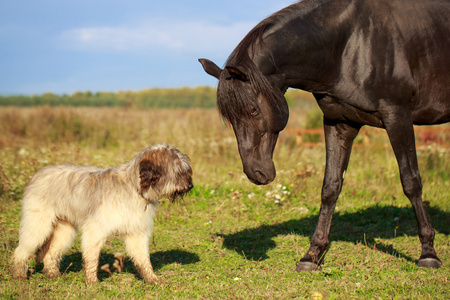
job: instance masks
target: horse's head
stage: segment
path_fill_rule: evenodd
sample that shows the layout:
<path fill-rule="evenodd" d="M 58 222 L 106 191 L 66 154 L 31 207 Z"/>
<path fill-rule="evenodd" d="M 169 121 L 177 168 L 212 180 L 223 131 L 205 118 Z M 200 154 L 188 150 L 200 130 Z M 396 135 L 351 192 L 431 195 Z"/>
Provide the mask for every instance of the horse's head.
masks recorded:
<path fill-rule="evenodd" d="M 257 77 L 241 68 L 228 66 L 222 69 L 209 60 L 201 59 L 203 67 L 207 73 L 219 79 L 217 94 L 217 104 L 220 113 L 232 126 L 236 136 L 240 155 L 243 165 L 244 172 L 250 181 L 256 184 L 267 184 L 274 180 L 276 172 L 272 158 L 279 132 L 285 128 L 289 116 L 287 104 L 282 91 L 274 86 L 275 82 L 261 74 Z"/>

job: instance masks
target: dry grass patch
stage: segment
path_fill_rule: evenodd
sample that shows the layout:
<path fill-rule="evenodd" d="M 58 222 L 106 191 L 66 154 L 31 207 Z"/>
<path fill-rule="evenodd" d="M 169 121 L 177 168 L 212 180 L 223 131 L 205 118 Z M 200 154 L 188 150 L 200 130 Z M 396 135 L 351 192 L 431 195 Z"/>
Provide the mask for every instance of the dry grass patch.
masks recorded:
<path fill-rule="evenodd" d="M 410 205 L 402 193 L 395 159 L 391 150 L 382 147 L 354 149 L 331 231 L 332 242 L 321 272 L 293 273 L 294 266 L 307 249 L 317 218 L 325 157 L 324 147 L 303 147 L 295 144 L 295 137 L 285 132 L 281 133 L 274 158 L 278 171 L 277 179 L 269 186 L 254 186 L 243 175 L 233 131 L 224 125 L 215 110 L 158 110 L 114 108 L 0 108 L 0 282 L 0 298 L 9 299 L 62 298 L 77 299 L 158 299 L 306 299 L 320 295 L 325 299 L 446 299 L 450 293 L 450 176 L 450 149 L 438 145 L 421 148 L 418 152 L 424 185 L 424 195 L 436 233 L 435 246 L 444 266 L 438 270 L 418 269 L 415 264 L 420 252 L 415 219 Z M 196 188 L 180 203 L 161 202 L 150 247 L 151 260 L 163 284 L 153 286 L 145 285 L 128 259 L 121 273 L 114 271 L 110 274 L 100 271 L 101 285 L 85 288 L 82 269 L 79 238 L 64 258 L 61 266 L 62 278 L 48 280 L 40 272 L 43 266 L 33 265 L 34 272 L 26 282 L 11 280 L 9 260 L 18 241 L 18 230 L 20 215 L 20 201 L 23 189 L 35 171 L 47 165 L 66 163 L 104 167 L 118 164 L 130 159 L 145 146 L 162 142 L 172 144 L 191 157 Z M 114 254 L 124 250 L 121 240 L 113 238 L 102 252 L 101 264 L 114 264 Z M 289 126 L 294 129 L 303 126 L 307 111 L 292 110 Z"/>

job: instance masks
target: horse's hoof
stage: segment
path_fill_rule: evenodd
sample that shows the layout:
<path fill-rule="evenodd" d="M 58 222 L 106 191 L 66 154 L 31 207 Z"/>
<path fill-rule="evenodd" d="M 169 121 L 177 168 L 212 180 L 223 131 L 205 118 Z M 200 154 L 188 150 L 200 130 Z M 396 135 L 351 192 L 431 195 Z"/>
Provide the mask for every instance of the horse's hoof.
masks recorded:
<path fill-rule="evenodd" d="M 418 263 L 418 267 L 431 268 L 439 269 L 442 265 L 442 262 L 438 259 L 432 258 L 423 258 L 425 259 L 420 259 Z"/>
<path fill-rule="evenodd" d="M 316 271 L 321 269 L 321 267 L 320 266 L 316 264 L 311 262 L 301 261 L 297 266 L 295 270 L 296 272 L 309 271 Z"/>

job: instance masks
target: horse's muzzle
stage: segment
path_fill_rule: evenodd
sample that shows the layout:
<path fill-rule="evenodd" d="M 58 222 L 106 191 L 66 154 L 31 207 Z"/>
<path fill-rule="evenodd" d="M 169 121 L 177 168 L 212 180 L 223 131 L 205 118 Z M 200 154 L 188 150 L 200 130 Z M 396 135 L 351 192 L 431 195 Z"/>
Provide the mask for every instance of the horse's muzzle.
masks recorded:
<path fill-rule="evenodd" d="M 258 185 L 266 185 L 270 183 L 274 180 L 276 175 L 275 168 L 272 169 L 274 170 L 268 170 L 264 171 L 258 168 L 253 170 L 251 169 L 249 170 L 244 168 L 244 172 L 252 183 Z"/>

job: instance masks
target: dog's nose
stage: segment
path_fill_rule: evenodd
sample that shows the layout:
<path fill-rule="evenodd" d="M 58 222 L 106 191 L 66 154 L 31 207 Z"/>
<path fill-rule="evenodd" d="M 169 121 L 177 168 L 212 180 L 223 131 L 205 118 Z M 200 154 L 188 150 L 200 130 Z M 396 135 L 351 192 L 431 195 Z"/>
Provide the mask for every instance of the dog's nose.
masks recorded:
<path fill-rule="evenodd" d="M 189 190 L 191 190 L 194 186 L 191 182 L 188 187 Z"/>

